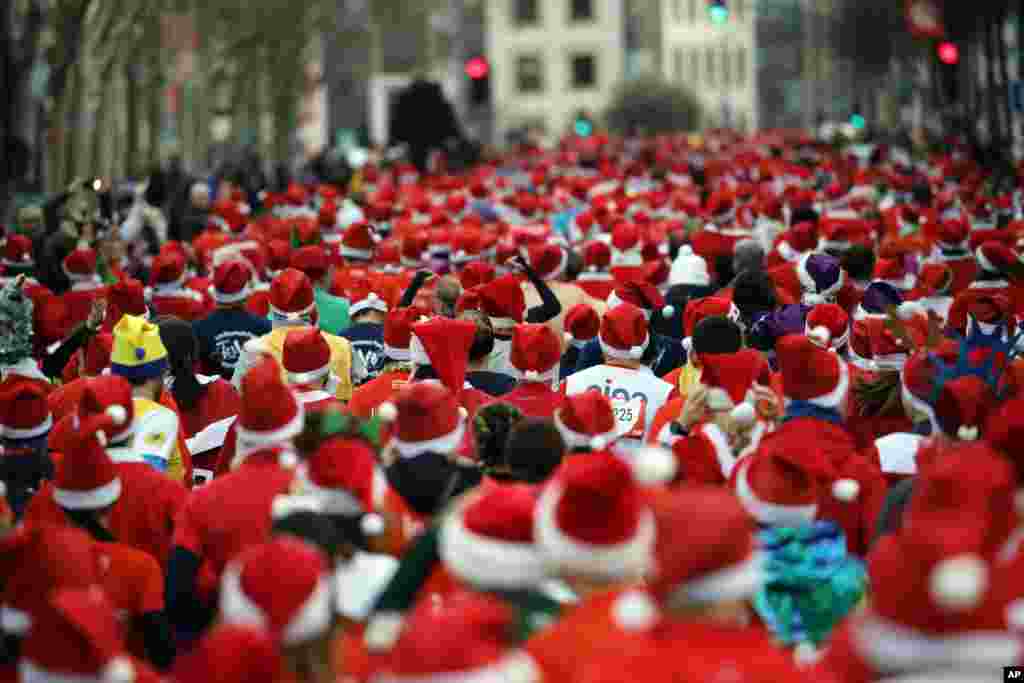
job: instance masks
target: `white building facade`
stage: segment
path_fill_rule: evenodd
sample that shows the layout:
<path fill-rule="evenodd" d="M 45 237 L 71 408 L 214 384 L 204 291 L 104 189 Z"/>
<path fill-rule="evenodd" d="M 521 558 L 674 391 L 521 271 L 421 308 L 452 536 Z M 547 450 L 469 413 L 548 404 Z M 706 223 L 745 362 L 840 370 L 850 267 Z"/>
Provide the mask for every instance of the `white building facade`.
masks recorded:
<path fill-rule="evenodd" d="M 702 106 L 704 127 L 732 127 L 742 131 L 752 131 L 758 127 L 758 107 L 756 51 L 756 0 L 728 0 L 729 16 L 726 22 L 718 25 L 710 20 L 707 0 L 663 0 L 661 4 L 663 45 L 663 76 L 667 81 L 688 87 L 696 94 Z"/>
<path fill-rule="evenodd" d="M 625 69 L 625 0 L 486 0 L 486 51 L 491 63 L 491 82 L 495 121 L 496 142 L 504 141 L 509 132 L 529 128 L 542 130 L 553 139 L 568 131 L 581 111 L 598 118 L 609 105 L 616 86 L 623 80 Z"/>

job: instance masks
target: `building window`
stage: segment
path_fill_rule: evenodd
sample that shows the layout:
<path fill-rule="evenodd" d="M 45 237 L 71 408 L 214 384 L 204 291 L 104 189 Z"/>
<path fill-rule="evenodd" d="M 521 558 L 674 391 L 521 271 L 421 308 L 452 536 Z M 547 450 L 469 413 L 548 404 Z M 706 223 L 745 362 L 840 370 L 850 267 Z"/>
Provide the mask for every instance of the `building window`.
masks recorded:
<path fill-rule="evenodd" d="M 543 86 L 542 65 L 540 57 L 535 55 L 517 57 L 516 63 L 516 78 L 517 90 L 521 93 L 537 93 L 543 91 Z"/>
<path fill-rule="evenodd" d="M 721 75 L 722 87 L 727 90 L 731 89 L 732 85 L 731 60 L 731 53 L 729 47 L 723 46 L 721 53 Z"/>
<path fill-rule="evenodd" d="M 707 86 L 712 88 L 716 87 L 716 55 L 717 51 L 715 47 L 710 46 L 706 48 L 706 72 L 705 81 Z"/>
<path fill-rule="evenodd" d="M 594 18 L 594 13 L 593 0 L 570 0 L 570 20 L 573 22 L 579 22 L 592 21 Z"/>
<path fill-rule="evenodd" d="M 597 82 L 596 65 L 596 59 L 594 55 L 586 54 L 572 55 L 571 62 L 571 86 L 575 89 L 587 89 L 595 87 Z"/>
<path fill-rule="evenodd" d="M 684 56 L 682 48 L 676 47 L 673 52 L 673 71 L 675 80 L 681 83 L 684 79 L 684 75 L 683 71 L 684 67 Z"/>
<path fill-rule="evenodd" d="M 539 0 L 511 0 L 512 6 L 513 23 L 519 26 L 525 26 L 536 25 L 539 21 Z"/>
<path fill-rule="evenodd" d="M 746 86 L 748 69 L 747 58 L 747 50 L 743 47 L 739 47 L 736 56 L 736 83 L 738 88 L 742 88 Z"/>
<path fill-rule="evenodd" d="M 700 54 L 699 50 L 694 48 L 690 50 L 689 54 L 690 68 L 690 82 L 695 85 L 700 82 Z"/>

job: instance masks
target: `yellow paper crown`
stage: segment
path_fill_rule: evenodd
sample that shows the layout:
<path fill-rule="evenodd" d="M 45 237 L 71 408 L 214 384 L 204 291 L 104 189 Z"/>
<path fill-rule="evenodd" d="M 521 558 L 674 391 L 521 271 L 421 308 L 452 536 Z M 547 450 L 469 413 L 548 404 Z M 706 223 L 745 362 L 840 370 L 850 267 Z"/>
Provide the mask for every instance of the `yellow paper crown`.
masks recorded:
<path fill-rule="evenodd" d="M 159 335 L 159 327 L 139 316 L 124 315 L 113 330 L 114 337 L 111 358 L 111 366 L 113 372 L 131 379 L 145 379 L 161 375 L 167 368 L 167 351 Z"/>

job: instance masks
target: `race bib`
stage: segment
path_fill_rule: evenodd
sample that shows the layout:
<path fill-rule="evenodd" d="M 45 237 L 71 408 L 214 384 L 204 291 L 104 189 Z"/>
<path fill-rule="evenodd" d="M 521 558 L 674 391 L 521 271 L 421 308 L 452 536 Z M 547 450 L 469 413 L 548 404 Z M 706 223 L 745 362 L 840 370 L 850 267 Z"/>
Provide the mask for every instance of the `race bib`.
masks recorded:
<path fill-rule="evenodd" d="M 640 396 L 630 400 L 620 399 L 613 399 L 612 404 L 616 422 L 616 434 L 618 438 L 628 438 L 642 440 L 645 434 L 646 420 L 646 403 Z"/>

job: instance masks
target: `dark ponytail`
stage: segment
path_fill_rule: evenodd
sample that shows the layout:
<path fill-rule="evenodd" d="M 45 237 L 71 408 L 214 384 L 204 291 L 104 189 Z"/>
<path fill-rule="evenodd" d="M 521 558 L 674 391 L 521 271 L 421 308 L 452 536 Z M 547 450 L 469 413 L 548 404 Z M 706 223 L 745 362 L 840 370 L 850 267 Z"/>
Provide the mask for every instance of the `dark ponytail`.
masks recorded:
<path fill-rule="evenodd" d="M 180 410 L 189 411 L 193 409 L 205 393 L 208 387 L 199 383 L 194 370 L 194 364 L 198 354 L 198 344 L 190 323 L 173 317 L 165 317 L 158 321 L 161 339 L 168 352 L 168 359 L 172 381 L 171 392 Z"/>

